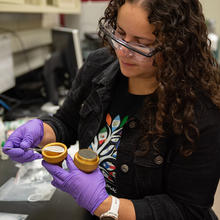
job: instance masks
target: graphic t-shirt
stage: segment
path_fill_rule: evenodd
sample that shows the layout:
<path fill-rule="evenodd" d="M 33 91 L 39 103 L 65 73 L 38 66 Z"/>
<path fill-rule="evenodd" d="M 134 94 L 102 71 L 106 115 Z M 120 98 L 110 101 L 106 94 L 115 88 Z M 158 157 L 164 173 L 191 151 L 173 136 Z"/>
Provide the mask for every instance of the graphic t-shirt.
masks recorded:
<path fill-rule="evenodd" d="M 120 146 L 120 141 L 123 131 L 123 127 L 126 123 L 128 119 L 136 113 L 143 103 L 145 96 L 141 95 L 133 95 L 128 92 L 128 80 L 123 75 L 119 80 L 113 94 L 111 103 L 103 121 L 101 128 L 98 133 L 89 147 L 98 154 L 100 159 L 99 166 L 105 178 L 106 182 L 106 188 L 108 192 L 113 195 L 117 194 L 115 184 L 116 172 L 116 168 L 115 163 L 117 156 L 117 150 Z"/>

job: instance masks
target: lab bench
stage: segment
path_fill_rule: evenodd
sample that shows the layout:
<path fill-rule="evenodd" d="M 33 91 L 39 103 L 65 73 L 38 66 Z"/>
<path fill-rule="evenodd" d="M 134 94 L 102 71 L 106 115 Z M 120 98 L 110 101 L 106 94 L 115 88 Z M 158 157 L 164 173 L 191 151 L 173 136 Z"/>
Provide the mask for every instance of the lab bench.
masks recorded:
<path fill-rule="evenodd" d="M 95 218 L 89 214 L 86 210 L 78 206 L 77 204 L 71 196 L 57 189 L 56 189 L 53 195 L 49 201 L 39 201 L 35 202 L 23 201 L 0 201 L 0 213 L 12 213 L 25 214 L 29 216 L 24 220 L 61 220 L 59 219 L 68 220 L 89 220 Z M 0 187 L 10 178 L 16 176 L 18 169 L 13 161 L 9 159 L 7 160 L 0 160 Z M 1 214 L 0 217 L 1 220 Z"/>

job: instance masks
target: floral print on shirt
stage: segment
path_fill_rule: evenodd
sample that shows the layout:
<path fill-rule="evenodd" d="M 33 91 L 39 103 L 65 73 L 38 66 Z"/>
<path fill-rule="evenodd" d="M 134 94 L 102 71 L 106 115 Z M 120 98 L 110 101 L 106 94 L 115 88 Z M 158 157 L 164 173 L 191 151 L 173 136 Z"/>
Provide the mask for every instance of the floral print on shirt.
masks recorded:
<path fill-rule="evenodd" d="M 106 118 L 106 122 L 105 126 L 101 129 L 89 147 L 98 154 L 98 155 L 100 159 L 99 163 L 99 167 L 103 174 L 105 178 L 106 182 L 106 189 L 113 193 L 116 193 L 115 181 L 116 175 L 116 171 L 115 162 L 117 155 L 117 150 L 119 146 L 120 140 L 122 134 L 122 130 L 124 125 L 127 121 L 129 116 L 125 116 L 122 120 L 118 114 L 115 118 L 112 119 L 111 115 L 107 114 Z"/>

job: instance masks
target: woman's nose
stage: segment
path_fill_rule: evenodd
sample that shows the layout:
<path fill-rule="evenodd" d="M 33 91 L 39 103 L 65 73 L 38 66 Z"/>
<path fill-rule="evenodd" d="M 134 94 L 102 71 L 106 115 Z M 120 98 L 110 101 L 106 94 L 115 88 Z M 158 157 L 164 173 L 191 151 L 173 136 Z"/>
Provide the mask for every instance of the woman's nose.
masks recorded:
<path fill-rule="evenodd" d="M 119 53 L 124 56 L 130 57 L 133 56 L 133 52 L 129 49 L 122 45 L 119 45 L 118 49 L 118 53 Z"/>

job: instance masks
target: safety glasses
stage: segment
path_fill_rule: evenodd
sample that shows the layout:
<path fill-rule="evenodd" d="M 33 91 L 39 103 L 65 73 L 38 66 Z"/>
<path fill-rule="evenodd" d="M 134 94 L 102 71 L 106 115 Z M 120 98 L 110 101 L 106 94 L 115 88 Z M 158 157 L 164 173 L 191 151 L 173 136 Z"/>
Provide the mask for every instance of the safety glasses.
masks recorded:
<path fill-rule="evenodd" d="M 130 42 L 128 43 L 122 39 L 121 35 L 114 29 L 109 25 L 105 25 L 101 24 L 100 26 L 100 30 L 104 33 L 107 38 L 107 39 L 110 44 L 116 51 L 120 50 L 124 52 L 126 51 L 123 49 L 127 48 L 129 50 L 126 50 L 127 55 L 139 61 L 146 61 L 146 58 L 149 58 L 153 56 L 158 52 L 160 51 L 160 48 L 156 48 L 148 47 L 144 45 L 136 43 Z"/>

